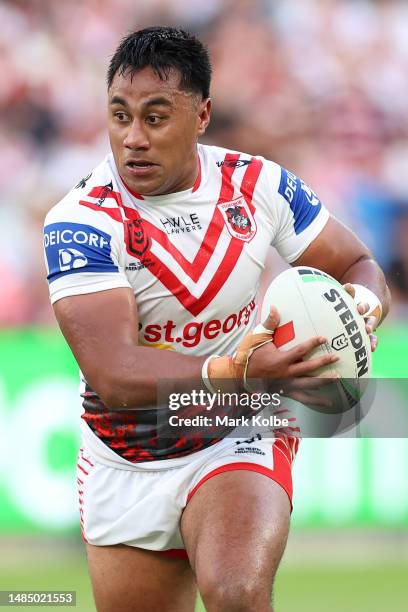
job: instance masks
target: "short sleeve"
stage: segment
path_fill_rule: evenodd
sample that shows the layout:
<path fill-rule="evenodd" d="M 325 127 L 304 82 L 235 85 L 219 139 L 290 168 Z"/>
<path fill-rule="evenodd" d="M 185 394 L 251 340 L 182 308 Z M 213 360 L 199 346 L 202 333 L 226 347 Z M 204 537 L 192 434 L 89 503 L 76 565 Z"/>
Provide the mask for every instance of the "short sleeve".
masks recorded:
<path fill-rule="evenodd" d="M 322 230 L 330 217 L 329 213 L 313 190 L 306 185 L 304 181 L 284 168 L 281 168 L 280 180 L 277 194 L 278 226 L 272 244 L 287 263 L 295 262 Z"/>
<path fill-rule="evenodd" d="M 119 227 L 115 228 L 113 222 L 88 210 L 78 213 L 74 207 L 58 205 L 47 214 L 44 226 L 44 250 L 51 303 L 68 296 L 90 293 L 114 288 L 131 286 L 125 274 L 124 269 Z"/>

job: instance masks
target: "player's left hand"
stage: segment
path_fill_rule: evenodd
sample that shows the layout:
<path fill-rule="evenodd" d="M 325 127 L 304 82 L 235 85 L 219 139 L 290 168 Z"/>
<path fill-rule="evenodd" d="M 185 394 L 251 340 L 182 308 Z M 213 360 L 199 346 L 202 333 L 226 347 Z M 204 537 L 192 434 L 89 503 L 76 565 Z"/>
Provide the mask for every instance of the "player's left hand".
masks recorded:
<path fill-rule="evenodd" d="M 378 325 L 379 321 L 378 321 L 376 316 L 366 314 L 370 311 L 369 303 L 357 303 L 357 309 L 359 313 L 365 320 L 365 327 L 366 331 L 370 338 L 371 350 L 373 353 L 376 349 L 378 344 L 378 340 L 377 336 L 373 333 Z M 350 294 L 353 299 L 355 298 L 355 289 L 352 283 L 346 283 L 343 288 Z"/>

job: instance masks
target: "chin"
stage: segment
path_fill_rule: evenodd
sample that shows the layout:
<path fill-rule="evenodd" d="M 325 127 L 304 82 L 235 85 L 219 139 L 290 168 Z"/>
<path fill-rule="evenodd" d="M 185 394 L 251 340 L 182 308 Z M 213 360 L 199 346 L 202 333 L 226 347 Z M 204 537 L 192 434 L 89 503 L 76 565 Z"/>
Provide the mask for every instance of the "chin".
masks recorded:
<path fill-rule="evenodd" d="M 159 180 L 157 176 L 156 177 L 136 178 L 131 176 L 126 172 L 122 172 L 121 176 L 124 183 L 129 190 L 145 196 L 154 195 L 159 195 L 163 194 L 163 182 Z"/>
<path fill-rule="evenodd" d="M 164 194 L 160 184 L 139 183 L 138 185 L 134 185 L 133 189 L 142 195 L 149 196 L 160 195 Z"/>
<path fill-rule="evenodd" d="M 148 181 L 139 181 L 129 180 L 125 175 L 122 179 L 128 189 L 129 190 L 138 194 L 147 196 L 151 195 L 155 195 L 155 193 L 160 187 Z"/>

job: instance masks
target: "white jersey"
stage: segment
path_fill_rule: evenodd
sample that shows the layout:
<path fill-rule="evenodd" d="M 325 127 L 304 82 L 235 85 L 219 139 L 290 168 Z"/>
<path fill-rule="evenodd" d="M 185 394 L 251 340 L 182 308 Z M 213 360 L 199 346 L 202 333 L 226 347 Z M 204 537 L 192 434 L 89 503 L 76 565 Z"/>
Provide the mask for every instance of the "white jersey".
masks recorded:
<path fill-rule="evenodd" d="M 51 302 L 65 297 L 121 287 L 131 288 L 134 293 L 140 319 L 139 342 L 143 345 L 173 350 L 193 355 L 226 354 L 232 352 L 256 321 L 258 280 L 264 267 L 269 245 L 273 245 L 286 262 L 294 262 L 317 236 L 328 220 L 329 214 L 313 191 L 300 179 L 274 162 L 217 147 L 198 145 L 200 172 L 193 187 L 186 191 L 160 196 L 143 196 L 131 192 L 121 180 L 111 154 L 88 176 L 79 182 L 46 216 L 44 240 Z M 167 458 L 185 452 L 192 452 L 191 448 L 157 453 L 144 448 L 139 441 L 125 457 L 132 461 Z M 112 436 L 102 436 L 97 427 L 92 430 L 113 450 L 121 448 L 121 443 L 112 443 Z M 88 388 L 83 395 L 95 399 L 96 395 Z"/>

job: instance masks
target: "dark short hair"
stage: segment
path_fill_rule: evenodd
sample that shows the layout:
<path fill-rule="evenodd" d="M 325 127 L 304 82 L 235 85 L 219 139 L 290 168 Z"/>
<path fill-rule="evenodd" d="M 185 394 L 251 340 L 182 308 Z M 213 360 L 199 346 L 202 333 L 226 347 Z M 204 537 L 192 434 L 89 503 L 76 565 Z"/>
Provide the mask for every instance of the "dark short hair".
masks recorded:
<path fill-rule="evenodd" d="M 205 46 L 193 35 L 181 29 L 170 27 L 150 27 L 131 33 L 123 39 L 112 57 L 107 74 L 108 89 L 111 86 L 116 73 L 123 74 L 128 73 L 133 74 L 149 66 L 163 80 L 167 79 L 171 69 L 176 69 L 181 75 L 180 85 L 181 89 L 198 93 L 202 95 L 203 99 L 208 97 L 209 93 L 212 69 L 208 52 Z"/>

